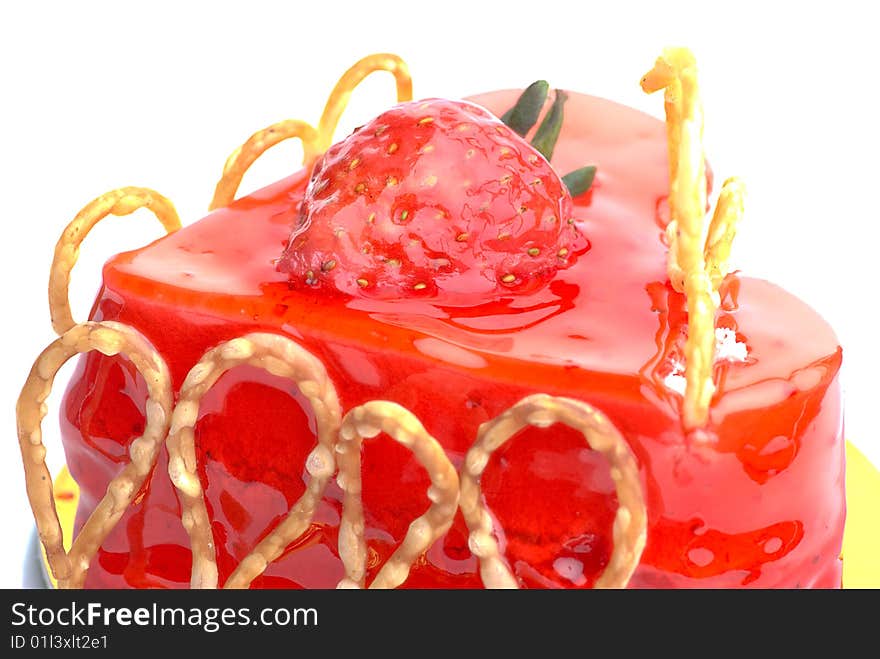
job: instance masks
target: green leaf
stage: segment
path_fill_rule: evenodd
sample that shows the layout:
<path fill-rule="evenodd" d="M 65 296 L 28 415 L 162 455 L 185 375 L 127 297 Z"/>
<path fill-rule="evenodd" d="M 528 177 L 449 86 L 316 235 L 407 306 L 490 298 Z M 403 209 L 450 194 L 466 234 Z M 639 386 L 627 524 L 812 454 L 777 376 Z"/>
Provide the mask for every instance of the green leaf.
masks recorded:
<path fill-rule="evenodd" d="M 538 80 L 525 89 L 514 106 L 502 115 L 501 121 L 523 138 L 535 124 L 549 92 L 549 83 L 544 80 Z"/>
<path fill-rule="evenodd" d="M 554 102 L 549 111 L 540 125 L 534 137 L 531 142 L 532 146 L 544 156 L 550 162 L 563 122 L 563 106 L 568 96 L 561 90 L 556 90 Z"/>
<path fill-rule="evenodd" d="M 568 189 L 573 198 L 585 193 L 592 186 L 596 171 L 596 166 L 585 166 L 569 173 L 562 177 L 562 180 Z"/>

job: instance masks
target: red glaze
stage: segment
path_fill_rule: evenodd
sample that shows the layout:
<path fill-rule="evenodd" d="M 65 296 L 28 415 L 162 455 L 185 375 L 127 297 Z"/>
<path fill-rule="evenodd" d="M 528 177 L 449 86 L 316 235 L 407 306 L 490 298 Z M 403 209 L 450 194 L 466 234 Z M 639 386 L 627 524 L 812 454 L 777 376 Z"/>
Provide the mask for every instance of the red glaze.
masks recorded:
<path fill-rule="evenodd" d="M 772 284 L 732 274 L 725 287 L 719 321 L 749 347 L 747 362 L 718 364 L 719 388 L 706 432 L 684 437 L 679 420 L 680 396 L 663 386 L 669 355 L 680 351 L 686 313 L 683 298 L 667 285 L 660 225 L 667 187 L 665 130 L 661 122 L 608 101 L 572 94 L 553 163 L 558 172 L 570 171 L 588 161 L 599 166 L 593 190 L 575 200 L 575 218 L 593 247 L 542 289 L 465 308 L 436 306 L 422 300 L 386 301 L 292 289 L 274 264 L 285 246 L 307 178 L 302 171 L 143 249 L 117 256 L 108 263 L 92 317 L 132 323 L 150 339 L 169 363 L 175 389 L 206 349 L 242 333 L 258 330 L 286 333 L 320 357 L 338 388 L 344 410 L 379 397 L 410 407 L 458 465 L 481 424 L 526 395 L 539 392 L 580 398 L 603 410 L 624 434 L 640 464 L 649 518 L 647 545 L 631 587 L 840 587 L 844 504 L 842 413 L 838 376 L 842 354 L 831 328 L 805 304 Z M 590 587 L 607 562 L 616 500 L 607 465 L 571 431 L 555 429 L 525 431 L 493 456 L 481 481 L 506 557 L 525 587 Z M 291 384 L 247 366 L 226 373 L 204 399 L 197 428 L 197 448 L 217 548 L 221 581 L 304 491 L 304 460 L 314 444 L 312 412 Z M 77 524 L 81 524 L 124 459 L 126 444 L 142 430 L 145 386 L 126 361 L 92 353 L 81 360 L 63 404 L 63 434 L 70 470 L 83 489 Z M 147 487 L 105 542 L 87 577 L 89 587 L 188 586 L 190 553 L 163 455 Z M 404 449 L 383 436 L 365 443 L 363 469 L 370 579 L 402 538 L 410 521 L 426 509 L 427 476 Z M 343 574 L 335 546 L 342 494 L 332 482 L 310 530 L 253 584 L 260 587 L 333 587 Z M 451 530 L 416 564 L 406 587 L 480 587 L 460 514 Z M 500 114 L 516 100 L 514 92 L 497 92 L 476 100 Z"/>
<path fill-rule="evenodd" d="M 330 148 L 316 165 L 296 218 L 295 227 L 280 264 L 295 288 L 318 287 L 364 297 L 397 300 L 405 298 L 429 299 L 436 304 L 471 306 L 485 300 L 537 289 L 588 246 L 570 220 L 573 205 L 566 187 L 549 163 L 529 144 L 482 107 L 462 101 L 431 99 L 396 105 Z"/>

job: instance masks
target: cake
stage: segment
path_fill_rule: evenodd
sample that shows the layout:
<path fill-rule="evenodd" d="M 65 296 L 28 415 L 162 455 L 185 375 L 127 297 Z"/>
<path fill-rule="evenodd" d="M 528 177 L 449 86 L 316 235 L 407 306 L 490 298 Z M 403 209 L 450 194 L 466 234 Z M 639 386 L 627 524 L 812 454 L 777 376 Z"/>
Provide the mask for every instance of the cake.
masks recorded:
<path fill-rule="evenodd" d="M 182 228 L 170 201 L 151 190 L 127 188 L 99 197 L 73 220 L 57 247 L 50 288 L 53 325 L 60 336 L 36 361 L 19 400 L 19 434 L 31 501 L 49 565 L 60 586 L 106 588 L 551 587 L 839 587 L 845 506 L 840 368 L 842 353 L 832 328 L 805 303 L 771 283 L 729 271 L 727 260 L 743 202 L 743 185 L 733 178 L 722 185 L 711 221 L 705 221 L 713 179 L 701 152 L 702 120 L 693 57 L 683 49 L 668 49 L 641 82 L 646 91 L 666 90 L 666 123 L 611 101 L 536 85 L 467 99 L 412 101 L 407 68 L 390 54 L 367 57 L 342 76 L 317 127 L 298 121 L 283 122 L 256 134 L 228 160 L 208 217 Z M 102 216 L 151 208 L 170 234 L 148 246 L 111 258 L 88 322 L 75 323 L 67 302 L 67 282 L 84 235 Z M 84 353 L 64 395 L 61 428 L 68 468 L 79 490 L 73 547 L 65 552 L 39 430 L 55 372 L 77 353 Z M 399 103 L 336 144 L 330 140 L 351 88 L 374 69 L 395 74 Z M 263 150 L 290 136 L 303 140 L 306 167 L 252 194 L 233 199 L 244 171 Z"/>

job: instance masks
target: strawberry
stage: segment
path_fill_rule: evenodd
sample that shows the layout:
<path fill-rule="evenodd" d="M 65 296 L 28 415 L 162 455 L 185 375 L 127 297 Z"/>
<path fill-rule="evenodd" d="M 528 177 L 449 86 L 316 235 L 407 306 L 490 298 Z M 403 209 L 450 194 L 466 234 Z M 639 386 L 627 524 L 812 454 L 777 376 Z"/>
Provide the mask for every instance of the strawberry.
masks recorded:
<path fill-rule="evenodd" d="M 492 297 L 533 290 L 553 277 L 589 245 L 574 225 L 571 194 L 553 168 L 539 151 L 482 107 L 469 102 L 431 99 L 398 105 L 377 117 L 328 150 L 314 167 L 289 244 L 279 265 L 297 287 L 328 287 L 349 294 L 383 298 L 430 297 L 452 300 L 465 296 Z"/>

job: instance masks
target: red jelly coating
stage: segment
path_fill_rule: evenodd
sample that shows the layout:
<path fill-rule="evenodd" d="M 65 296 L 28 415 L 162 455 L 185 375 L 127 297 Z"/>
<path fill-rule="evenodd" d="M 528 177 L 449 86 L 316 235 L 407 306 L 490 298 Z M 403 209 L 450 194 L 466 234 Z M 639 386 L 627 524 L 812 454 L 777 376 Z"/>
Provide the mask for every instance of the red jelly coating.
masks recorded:
<path fill-rule="evenodd" d="M 418 300 L 390 302 L 293 290 L 274 264 L 285 246 L 307 179 L 302 171 L 142 249 L 117 256 L 108 263 L 92 317 L 131 323 L 151 340 L 169 364 L 175 390 L 204 351 L 227 339 L 255 330 L 285 333 L 321 358 L 338 389 L 344 410 L 378 397 L 410 407 L 459 466 L 480 425 L 529 393 L 542 392 L 582 399 L 602 410 L 625 435 L 640 466 L 648 513 L 647 544 L 631 587 L 839 587 L 845 502 L 841 396 L 838 378 L 842 350 L 828 325 L 802 302 L 768 282 L 734 275 L 728 277 L 718 322 L 749 348 L 746 362 L 719 361 L 716 380 L 720 383 L 706 432 L 685 437 L 680 424 L 680 397 L 663 383 L 681 349 L 686 312 L 683 298 L 667 285 L 660 225 L 668 187 L 665 132 L 662 122 L 608 101 L 572 93 L 553 165 L 567 172 L 588 160 L 599 167 L 592 191 L 575 199 L 575 217 L 593 247 L 542 289 L 465 308 L 443 308 Z M 616 498 L 606 463 L 573 432 L 557 427 L 525 431 L 491 457 L 482 484 L 504 555 L 524 587 L 590 587 L 608 562 Z M 313 413 L 292 384 L 247 366 L 225 374 L 203 400 L 195 440 L 217 550 L 221 584 L 255 543 L 280 519 L 304 490 L 304 461 L 315 442 Z M 93 353 L 82 358 L 63 402 L 63 436 L 70 470 L 83 490 L 77 522 L 80 526 L 124 460 L 126 445 L 142 430 L 145 386 L 127 361 Z M 147 486 L 105 542 L 86 579 L 89 587 L 186 587 L 192 562 L 164 452 Z M 427 476 L 406 450 L 382 435 L 365 443 L 363 469 L 369 581 L 426 506 Z M 342 492 L 331 482 L 310 529 L 254 582 L 254 587 L 333 587 L 344 574 L 336 547 Z M 466 528 L 459 513 L 451 530 L 417 562 L 405 587 L 480 587 L 476 558 L 468 550 Z M 476 99 L 498 114 L 514 103 L 514 92 L 499 92 Z"/>

